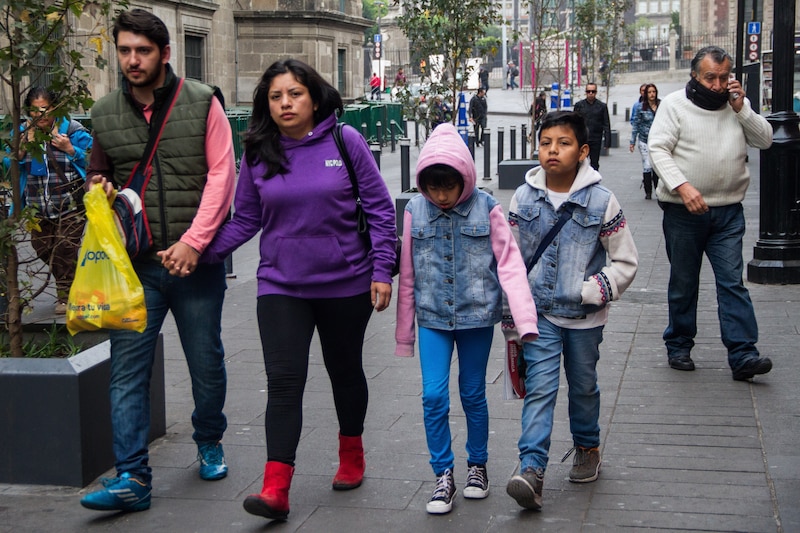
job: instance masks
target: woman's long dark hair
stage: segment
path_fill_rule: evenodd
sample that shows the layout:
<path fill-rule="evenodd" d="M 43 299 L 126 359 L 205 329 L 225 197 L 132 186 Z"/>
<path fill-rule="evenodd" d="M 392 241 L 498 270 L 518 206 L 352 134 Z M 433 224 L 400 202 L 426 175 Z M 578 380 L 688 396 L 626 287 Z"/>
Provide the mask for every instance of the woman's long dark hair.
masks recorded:
<path fill-rule="evenodd" d="M 660 104 L 660 100 L 658 97 L 658 91 L 657 87 L 653 84 L 647 84 L 645 89 L 644 100 L 642 103 L 643 107 L 646 105 L 654 114 L 656 111 L 650 104 L 648 94 L 650 87 L 654 88 L 656 91 L 656 109 Z"/>
<path fill-rule="evenodd" d="M 310 66 L 298 60 L 286 59 L 274 63 L 266 70 L 254 91 L 252 115 L 244 138 L 245 144 L 245 157 L 249 165 L 254 166 L 260 161 L 266 163 L 267 171 L 264 178 L 268 179 L 274 176 L 288 171 L 286 158 L 280 140 L 281 134 L 277 125 L 272 119 L 270 114 L 268 93 L 274 77 L 291 72 L 297 81 L 307 88 L 312 100 L 317 108 L 313 115 L 313 120 L 315 126 L 335 112 L 343 112 L 343 102 L 337 90 L 327 82 Z"/>

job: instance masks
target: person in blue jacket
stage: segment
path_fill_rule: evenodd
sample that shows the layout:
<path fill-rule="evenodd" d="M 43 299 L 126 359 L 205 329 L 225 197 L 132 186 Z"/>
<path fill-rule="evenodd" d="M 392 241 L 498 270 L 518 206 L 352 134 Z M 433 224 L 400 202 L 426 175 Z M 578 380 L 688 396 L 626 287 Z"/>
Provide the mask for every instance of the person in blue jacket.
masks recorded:
<path fill-rule="evenodd" d="M 83 195 L 88 153 L 92 145 L 92 137 L 88 130 L 78 122 L 67 117 L 55 118 L 53 112 L 59 103 L 56 94 L 43 87 L 37 86 L 29 90 L 24 101 L 24 110 L 29 118 L 19 129 L 23 138 L 17 158 L 20 166 L 20 182 L 22 205 L 36 209 L 39 225 L 31 230 L 31 243 L 39 259 L 50 266 L 52 276 L 55 280 L 57 298 L 54 310 L 56 314 L 65 314 L 69 290 L 74 278 L 85 219 L 81 199 Z M 12 157 L 5 157 L 4 162 L 5 169 L 10 166 Z M 39 144 L 39 150 L 28 150 L 32 143 Z"/>

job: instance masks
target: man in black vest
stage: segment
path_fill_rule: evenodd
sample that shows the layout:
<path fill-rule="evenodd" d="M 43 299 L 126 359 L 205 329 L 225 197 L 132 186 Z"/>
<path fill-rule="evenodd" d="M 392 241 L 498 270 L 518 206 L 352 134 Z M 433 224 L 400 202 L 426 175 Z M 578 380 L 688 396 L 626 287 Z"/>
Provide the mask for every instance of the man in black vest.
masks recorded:
<path fill-rule="evenodd" d="M 611 137 L 610 121 L 607 107 L 605 103 L 597 99 L 597 85 L 594 83 L 588 83 L 585 90 L 586 98 L 576 103 L 574 111 L 582 115 L 587 125 L 589 135 L 588 137 L 590 165 L 597 171 L 599 168 L 599 159 L 601 150 L 603 146 L 610 147 Z"/>
<path fill-rule="evenodd" d="M 226 393 L 226 377 L 220 323 L 226 285 L 224 264 L 199 264 L 200 256 L 229 212 L 234 189 L 235 167 L 231 128 L 214 88 L 193 80 L 184 80 L 153 156 L 153 174 L 141 198 L 153 237 L 152 253 L 132 263 L 144 289 L 147 317 L 146 331 L 110 330 L 111 360 L 110 392 L 116 477 L 103 483 L 104 487 L 83 497 L 80 504 L 89 509 L 108 511 L 142 511 L 150 508 L 152 471 L 148 464 L 149 388 L 157 337 L 168 311 L 172 311 L 191 378 L 195 408 L 192 415 L 193 439 L 198 446 L 199 476 L 205 480 L 218 480 L 228 473 L 221 442 L 227 423 L 223 410 Z M 149 121 L 159 109 L 172 103 L 171 90 L 179 81 L 170 66 L 170 40 L 167 28 L 159 18 L 146 10 L 136 9 L 119 14 L 113 30 L 119 66 L 124 78 L 121 87 L 99 100 L 91 110 L 94 140 L 87 177 L 87 187 L 100 183 L 110 198 L 115 187 L 123 185 L 143 154 L 149 137 Z"/>

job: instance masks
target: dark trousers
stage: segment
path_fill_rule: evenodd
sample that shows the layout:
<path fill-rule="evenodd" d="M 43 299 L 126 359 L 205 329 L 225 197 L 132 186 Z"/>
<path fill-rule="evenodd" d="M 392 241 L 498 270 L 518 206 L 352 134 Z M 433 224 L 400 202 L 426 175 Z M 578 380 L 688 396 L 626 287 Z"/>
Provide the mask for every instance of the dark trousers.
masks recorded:
<path fill-rule="evenodd" d="M 31 234 L 31 244 L 40 260 L 48 265 L 55 280 L 57 293 L 57 300 L 66 302 L 76 269 L 78 256 L 85 223 L 85 217 L 82 211 L 75 211 L 54 219 L 43 218 L 39 220 L 40 230 L 32 229 Z"/>
<path fill-rule="evenodd" d="M 265 422 L 268 461 L 277 461 L 293 465 L 302 427 L 302 406 L 304 389 L 309 371 L 309 351 L 313 333 L 317 330 L 322 348 L 322 359 L 331 382 L 335 407 L 341 435 L 360 436 L 363 432 L 368 400 L 368 390 L 362 364 L 362 354 L 364 335 L 372 310 L 370 292 L 351 297 L 323 299 L 303 299 L 280 295 L 258 296 L 257 313 L 268 385 Z M 320 369 L 317 358 L 313 373 L 318 373 Z"/>
<path fill-rule="evenodd" d="M 473 125 L 475 141 L 478 144 L 482 143 L 482 138 L 483 132 L 486 126 L 486 121 L 487 123 L 486 116 L 482 118 L 474 119 Z"/>
<path fill-rule="evenodd" d="M 598 141 L 594 142 L 591 141 L 588 143 L 589 147 L 589 155 L 590 163 L 593 169 L 599 170 L 599 163 L 600 155 L 602 147 L 602 141 Z"/>

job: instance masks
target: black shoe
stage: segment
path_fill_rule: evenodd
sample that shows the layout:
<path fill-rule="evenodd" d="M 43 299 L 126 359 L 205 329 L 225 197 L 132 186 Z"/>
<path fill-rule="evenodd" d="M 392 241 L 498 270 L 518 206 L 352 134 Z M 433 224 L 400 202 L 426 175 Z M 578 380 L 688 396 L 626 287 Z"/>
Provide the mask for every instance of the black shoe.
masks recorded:
<path fill-rule="evenodd" d="M 746 381 L 751 379 L 756 375 L 767 374 L 772 368 L 772 363 L 770 359 L 766 357 L 761 358 L 754 358 L 746 362 L 740 369 L 733 371 L 733 379 L 739 381 Z"/>
<path fill-rule="evenodd" d="M 688 355 L 682 355 L 678 356 L 669 358 L 669 366 L 674 369 L 678 370 L 687 371 L 691 371 L 695 370 L 695 365 L 690 356 Z"/>

